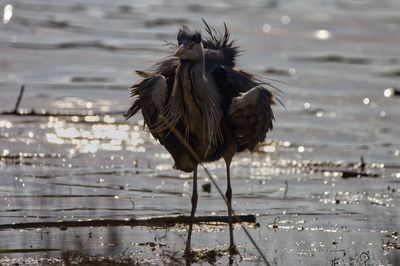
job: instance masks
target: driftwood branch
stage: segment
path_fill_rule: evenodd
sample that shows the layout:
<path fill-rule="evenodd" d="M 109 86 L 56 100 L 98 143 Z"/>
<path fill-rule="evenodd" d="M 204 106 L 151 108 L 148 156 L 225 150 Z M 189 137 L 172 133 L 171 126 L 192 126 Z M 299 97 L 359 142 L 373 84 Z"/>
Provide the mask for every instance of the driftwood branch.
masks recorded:
<path fill-rule="evenodd" d="M 63 230 L 74 227 L 106 227 L 129 226 L 134 227 L 138 226 L 151 227 L 170 227 L 179 224 L 190 224 L 190 216 L 176 216 L 172 217 L 159 217 L 144 219 L 134 219 L 134 218 L 127 220 L 103 219 L 94 220 L 74 221 L 39 222 L 28 222 L 24 223 L 2 224 L 0 226 L 0 230 L 15 229 L 27 229 L 50 228 L 59 228 Z M 195 217 L 194 223 L 198 224 L 207 223 L 228 223 L 230 217 L 226 216 L 202 216 L 198 217 Z M 256 219 L 255 215 L 238 215 L 232 217 L 234 223 L 244 222 L 251 223 L 256 223 Z"/>
<path fill-rule="evenodd" d="M 24 92 L 25 86 L 23 85 L 22 84 L 19 95 L 17 99 L 17 101 L 15 107 L 13 111 L 14 114 L 17 114 L 19 105 L 20 105 L 21 100 Z"/>
<path fill-rule="evenodd" d="M 13 111 L 4 111 L 0 112 L 0 115 L 6 115 L 27 116 L 39 116 L 43 117 L 54 116 L 61 116 L 65 117 L 76 116 L 80 117 L 91 116 L 101 116 L 110 115 L 108 116 L 117 115 L 121 115 L 121 116 L 126 112 L 124 111 L 102 112 L 83 111 L 79 112 L 61 111 L 56 112 L 54 111 L 46 111 L 48 110 L 41 111 L 37 111 L 33 110 L 29 111 L 16 111 L 16 113 L 13 109 Z"/>
<path fill-rule="evenodd" d="M 5 115 L 28 116 L 45 116 L 43 117 L 52 116 L 76 116 L 81 117 L 88 116 L 92 116 L 99 115 L 97 116 L 114 115 L 122 115 L 126 112 L 124 111 L 102 112 L 94 113 L 96 112 L 90 111 L 73 111 L 75 112 L 67 111 L 52 111 L 44 110 L 36 111 L 33 109 L 29 111 L 23 110 L 19 110 L 19 108 L 25 89 L 25 85 L 22 85 L 14 108 L 12 111 L 2 111 L 1 110 L 0 115 Z"/>

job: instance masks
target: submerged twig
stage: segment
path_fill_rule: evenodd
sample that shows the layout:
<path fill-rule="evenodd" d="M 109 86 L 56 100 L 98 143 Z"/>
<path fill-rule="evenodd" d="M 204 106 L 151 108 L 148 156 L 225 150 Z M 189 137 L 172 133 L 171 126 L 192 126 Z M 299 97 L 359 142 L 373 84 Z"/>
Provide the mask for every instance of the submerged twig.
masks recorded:
<path fill-rule="evenodd" d="M 88 116 L 103 116 L 110 115 L 108 116 L 117 115 L 122 115 L 126 112 L 124 111 L 120 111 L 102 112 L 98 112 L 98 113 L 91 111 L 72 112 L 68 111 L 57 111 L 59 112 L 45 110 L 37 111 L 33 109 L 30 111 L 23 111 L 25 110 L 17 111 L 4 111 L 0 112 L 0 115 L 6 115 L 27 116 L 39 116 L 43 117 L 56 116 L 70 117 L 71 116 L 83 117 Z"/>
<path fill-rule="evenodd" d="M 38 222 L 17 223 L 9 224 L 0 224 L 0 230 L 13 229 L 26 229 L 49 228 L 59 228 L 63 230 L 74 227 L 105 227 L 128 226 L 134 227 L 138 226 L 155 227 L 164 227 L 173 226 L 177 224 L 190 224 L 191 219 L 190 216 L 176 216 L 172 217 L 159 217 L 144 219 L 134 219 L 134 218 L 127 220 L 105 219 L 98 219 L 75 221 Z M 199 217 L 195 217 L 194 223 L 229 223 L 229 216 L 201 216 Z M 244 222 L 251 223 L 256 223 L 256 217 L 253 215 L 238 215 L 233 217 L 233 222 L 236 223 Z"/>
<path fill-rule="evenodd" d="M 369 168 L 371 168 L 371 164 L 367 164 L 363 156 L 361 156 L 359 162 L 350 163 L 320 162 L 303 162 L 299 168 L 309 172 L 337 173 L 340 174 L 343 179 L 354 178 L 360 178 L 365 177 L 376 178 L 380 176 L 378 173 L 370 171 Z M 385 168 L 391 167 L 392 168 L 398 168 L 398 165 L 385 165 Z"/>
<path fill-rule="evenodd" d="M 14 114 L 17 114 L 19 105 L 20 105 L 21 100 L 24 92 L 25 86 L 23 85 L 22 84 L 19 95 L 17 99 L 17 101 L 15 107 L 13 111 Z"/>
<path fill-rule="evenodd" d="M 360 159 L 360 163 L 358 164 L 356 169 L 342 171 L 342 177 L 343 179 L 352 178 L 371 177 L 379 177 L 379 175 L 375 173 L 371 173 L 366 170 L 366 168 L 367 164 L 366 164 L 363 156 L 361 156 Z"/>
<path fill-rule="evenodd" d="M 75 112 L 67 111 L 55 111 L 43 110 L 37 111 L 33 109 L 29 111 L 25 110 L 19 110 L 19 107 L 24 93 L 25 87 L 25 85 L 22 85 L 14 108 L 12 111 L 2 111 L 1 110 L 0 115 L 5 115 L 28 116 L 45 116 L 43 117 L 52 116 L 76 116 L 80 117 L 91 116 L 121 115 L 122 115 L 126 112 L 124 111 L 101 112 L 96 113 L 90 110 L 91 111 L 73 111 Z"/>
<path fill-rule="evenodd" d="M 285 180 L 285 186 L 283 196 L 284 200 L 286 198 L 289 187 L 288 182 L 289 181 Z"/>

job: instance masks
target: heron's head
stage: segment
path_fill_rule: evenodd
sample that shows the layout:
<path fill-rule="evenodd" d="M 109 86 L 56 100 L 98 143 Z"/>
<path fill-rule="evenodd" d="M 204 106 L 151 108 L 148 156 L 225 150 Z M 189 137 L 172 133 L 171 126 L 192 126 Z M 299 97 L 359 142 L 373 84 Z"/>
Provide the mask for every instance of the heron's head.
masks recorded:
<path fill-rule="evenodd" d="M 183 26 L 180 30 L 177 37 L 178 43 L 178 48 L 175 52 L 174 56 L 178 57 L 181 59 L 186 60 L 199 61 L 203 60 L 204 55 L 202 41 L 200 32 L 191 30 L 188 26 Z"/>

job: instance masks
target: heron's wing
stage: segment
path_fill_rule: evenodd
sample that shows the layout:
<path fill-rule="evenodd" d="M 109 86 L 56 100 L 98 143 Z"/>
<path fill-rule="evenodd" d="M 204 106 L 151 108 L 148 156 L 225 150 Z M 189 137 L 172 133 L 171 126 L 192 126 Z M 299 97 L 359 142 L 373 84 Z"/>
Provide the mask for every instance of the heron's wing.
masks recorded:
<path fill-rule="evenodd" d="M 136 114 L 141 109 L 146 125 L 152 125 L 156 123 L 160 114 L 161 114 L 164 108 L 168 95 L 168 88 L 166 80 L 164 76 L 160 75 L 154 75 L 144 79 L 138 83 L 132 86 L 130 91 L 130 95 L 133 101 L 128 111 L 124 115 L 126 119 L 127 119 Z"/>
<path fill-rule="evenodd" d="M 221 101 L 226 111 L 230 105 L 233 98 L 238 97 L 242 93 L 246 92 L 255 87 L 262 84 L 255 76 L 249 73 L 238 68 L 233 68 L 228 66 L 218 65 L 214 67 L 211 73 L 219 91 Z"/>
<path fill-rule="evenodd" d="M 273 103 L 273 97 L 269 90 L 262 86 L 257 86 L 243 93 L 238 96 L 234 97 L 229 108 L 229 112 L 228 117 L 233 129 L 234 136 L 239 145 L 239 150 L 243 150 L 247 148 L 250 150 L 254 149 L 258 143 L 264 141 L 265 138 L 268 131 L 272 130 L 274 117 L 271 106 Z"/>
<path fill-rule="evenodd" d="M 206 72 L 212 75 L 223 96 L 232 96 L 231 98 L 238 96 L 240 92 L 245 92 L 258 85 L 263 84 L 257 77 L 247 72 L 236 67 L 235 61 L 238 55 L 242 52 L 235 42 L 235 40 L 230 39 L 230 33 L 225 23 L 223 25 L 220 29 L 212 27 L 203 19 L 207 35 L 202 42 L 205 49 L 205 64 Z"/>
<path fill-rule="evenodd" d="M 164 121 L 164 117 L 163 117 L 168 98 L 171 92 L 169 81 L 162 75 L 151 73 L 152 74 L 146 73 L 141 76 L 151 75 L 131 87 L 131 97 L 133 100 L 131 106 L 124 116 L 128 119 L 140 110 L 142 111 L 143 117 L 153 137 L 159 140 L 162 145 L 169 151 L 175 161 L 176 167 L 185 172 L 192 172 L 196 164 L 195 160 L 191 157 L 185 147 L 177 136 L 170 131 L 169 127 L 159 131 L 160 122 Z M 185 128 L 180 121 L 173 127 L 184 136 Z"/>

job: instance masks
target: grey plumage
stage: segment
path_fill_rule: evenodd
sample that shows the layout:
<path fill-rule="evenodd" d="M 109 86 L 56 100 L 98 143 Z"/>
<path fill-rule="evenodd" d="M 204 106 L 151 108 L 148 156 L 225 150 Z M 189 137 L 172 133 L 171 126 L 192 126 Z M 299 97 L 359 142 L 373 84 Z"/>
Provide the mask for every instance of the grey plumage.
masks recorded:
<path fill-rule="evenodd" d="M 225 24 L 222 32 L 210 27 L 205 21 L 207 37 L 202 39 L 201 33 L 184 26 L 180 30 L 178 34 L 178 48 L 175 54 L 161 61 L 148 71 L 136 71 L 143 79 L 131 87 L 132 104 L 125 115 L 127 119 L 141 110 L 145 121 L 154 137 L 167 149 L 174 159 L 176 168 L 188 172 L 194 171 L 192 203 L 192 220 L 197 204 L 197 162 L 185 147 L 171 131 L 171 126 L 181 134 L 203 162 L 213 161 L 223 157 L 227 166 L 228 189 L 226 195 L 229 205 L 232 197 L 230 182 L 229 166 L 235 153 L 246 149 L 253 150 L 259 142 L 264 140 L 268 131 L 272 130 L 274 117 L 271 106 L 275 103 L 271 92 L 266 88 L 269 84 L 261 81 L 253 75 L 235 67 L 235 60 L 240 50 L 230 38 L 230 34 Z M 192 226 L 190 224 L 186 252 L 190 251 L 190 241 Z M 230 248 L 234 247 L 233 241 L 232 224 L 230 221 Z M 228 213 L 231 218 L 231 209 L 228 205 Z"/>
<path fill-rule="evenodd" d="M 274 128 L 272 122 L 274 118 L 271 106 L 273 102 L 271 93 L 262 86 L 257 86 L 250 90 L 241 94 L 240 96 L 233 98 L 232 102 L 229 109 L 229 119 L 232 125 L 236 141 L 240 147 L 242 146 L 247 148 L 252 151 L 260 141 L 261 143 L 266 137 L 266 133 Z"/>

